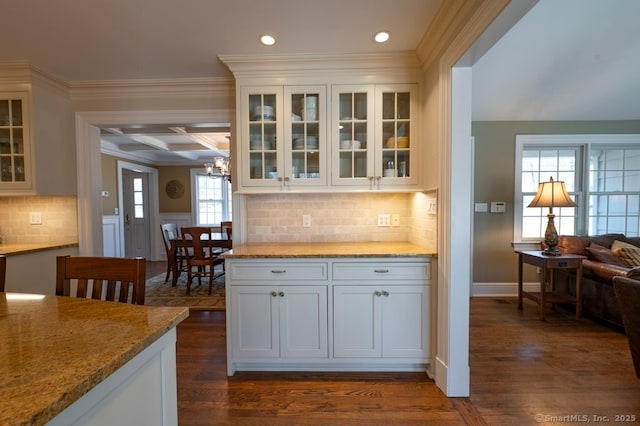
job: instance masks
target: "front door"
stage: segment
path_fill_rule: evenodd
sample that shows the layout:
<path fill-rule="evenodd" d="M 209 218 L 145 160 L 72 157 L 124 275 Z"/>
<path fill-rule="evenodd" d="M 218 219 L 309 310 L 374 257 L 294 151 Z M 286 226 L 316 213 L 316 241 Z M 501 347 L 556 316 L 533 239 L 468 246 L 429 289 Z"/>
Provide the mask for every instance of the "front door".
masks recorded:
<path fill-rule="evenodd" d="M 150 256 L 150 240 L 148 182 L 148 176 L 147 174 L 124 169 L 122 173 L 123 207 L 124 223 L 125 257 L 144 257 L 148 259 Z"/>

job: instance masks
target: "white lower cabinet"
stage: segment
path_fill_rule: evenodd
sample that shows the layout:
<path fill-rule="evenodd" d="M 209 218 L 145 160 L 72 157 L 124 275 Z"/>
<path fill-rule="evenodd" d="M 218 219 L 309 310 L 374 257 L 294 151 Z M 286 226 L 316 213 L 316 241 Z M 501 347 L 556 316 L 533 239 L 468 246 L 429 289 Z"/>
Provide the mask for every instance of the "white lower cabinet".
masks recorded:
<path fill-rule="evenodd" d="M 411 358 L 422 359 L 428 356 L 428 327 L 429 298 L 428 287 L 423 285 L 412 285 L 408 286 L 383 284 L 376 286 L 365 285 L 361 286 L 347 286 L 337 285 L 333 287 L 334 303 L 334 320 L 333 325 L 334 355 L 337 359 L 341 357 L 390 358 Z"/>
<path fill-rule="evenodd" d="M 327 322 L 327 287 L 311 285 L 255 286 L 239 285 L 231 288 L 232 312 L 232 322 L 234 326 L 232 330 L 233 357 L 242 360 L 251 360 L 267 358 L 304 358 L 313 357 L 324 358 L 328 357 Z"/>
<path fill-rule="evenodd" d="M 343 258 L 268 259 L 264 258 L 254 259 L 228 257 L 226 261 L 228 375 L 233 375 L 237 370 L 310 371 L 424 371 L 430 359 L 430 264 L 428 258 Z"/>

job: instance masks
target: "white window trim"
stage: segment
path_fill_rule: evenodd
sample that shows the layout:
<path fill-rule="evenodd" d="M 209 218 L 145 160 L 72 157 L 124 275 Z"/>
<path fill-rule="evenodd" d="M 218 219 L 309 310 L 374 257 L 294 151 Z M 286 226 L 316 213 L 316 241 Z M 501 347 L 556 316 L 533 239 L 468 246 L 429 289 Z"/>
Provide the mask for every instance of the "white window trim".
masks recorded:
<path fill-rule="evenodd" d="M 516 250 L 531 248 L 533 244 L 539 249 L 539 240 L 522 239 L 522 184 L 521 180 L 522 174 L 522 152 L 525 146 L 530 147 L 582 147 L 582 157 L 581 162 L 576 164 L 576 172 L 580 177 L 575 191 L 577 207 L 576 214 L 576 233 L 580 235 L 585 233 L 588 225 L 586 221 L 588 206 L 583 200 L 587 200 L 588 182 L 588 167 L 589 151 L 592 146 L 617 146 L 624 147 L 640 145 L 640 134 L 570 134 L 530 135 L 516 135 L 515 158 L 514 195 L 514 209 L 513 240 L 512 245 Z"/>
<path fill-rule="evenodd" d="M 190 168 L 191 190 L 191 218 L 192 223 L 196 224 L 197 222 L 198 196 L 197 198 L 197 176 L 207 176 L 206 172 L 201 168 Z"/>

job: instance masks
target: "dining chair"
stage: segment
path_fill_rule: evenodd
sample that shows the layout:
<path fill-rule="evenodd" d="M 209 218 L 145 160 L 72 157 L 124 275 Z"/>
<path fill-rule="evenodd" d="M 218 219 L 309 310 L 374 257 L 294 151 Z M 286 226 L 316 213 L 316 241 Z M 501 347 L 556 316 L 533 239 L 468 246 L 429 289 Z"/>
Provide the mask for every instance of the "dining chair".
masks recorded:
<path fill-rule="evenodd" d="M 628 342 L 631 354 L 635 372 L 637 377 L 640 378 L 640 311 L 637 306 L 640 306 L 640 281 L 631 278 L 620 276 L 615 276 L 613 280 L 614 291 L 619 305 L 625 332 Z"/>
<path fill-rule="evenodd" d="M 0 292 L 4 292 L 5 290 L 6 269 L 6 256 L 4 255 L 0 255 Z"/>
<path fill-rule="evenodd" d="M 213 281 L 224 273 L 215 274 L 215 265 L 224 264 L 224 260 L 219 257 L 219 253 L 216 248 L 212 244 L 213 239 L 212 232 L 210 227 L 195 227 L 185 227 L 181 228 L 183 243 L 185 247 L 192 246 L 192 251 L 186 258 L 188 278 L 187 285 L 186 294 L 190 294 L 191 285 L 194 277 L 197 277 L 200 285 L 201 283 L 201 277 L 209 277 L 209 296 L 212 291 Z"/>
<path fill-rule="evenodd" d="M 226 236 L 227 240 L 232 240 L 232 221 L 222 221 L 221 224 L 221 233 Z"/>
<path fill-rule="evenodd" d="M 96 299 L 143 305 L 145 300 L 145 283 L 146 261 L 144 257 L 128 258 L 102 257 L 74 257 L 68 256 L 56 256 L 56 295 Z M 75 292 L 72 291 L 75 286 Z"/>
<path fill-rule="evenodd" d="M 177 224 L 174 223 L 160 224 L 163 241 L 167 256 L 167 269 L 165 278 L 165 282 L 167 282 L 169 278 L 171 270 L 170 262 L 173 260 L 169 258 L 171 255 L 171 240 L 181 238 Z M 183 247 L 176 247 L 175 259 L 177 263 L 177 276 L 183 271 L 186 271 L 185 260 L 186 259 L 185 252 Z"/>

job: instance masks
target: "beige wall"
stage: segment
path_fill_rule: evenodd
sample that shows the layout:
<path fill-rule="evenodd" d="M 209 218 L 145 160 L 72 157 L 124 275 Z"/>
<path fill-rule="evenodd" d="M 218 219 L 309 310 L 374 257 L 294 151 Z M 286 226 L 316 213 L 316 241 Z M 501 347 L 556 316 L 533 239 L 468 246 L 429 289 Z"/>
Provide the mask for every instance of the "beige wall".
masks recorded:
<path fill-rule="evenodd" d="M 77 220 L 77 200 L 76 196 L 64 197 L 36 196 L 16 196 L 14 197 L 0 197 L 0 234 L 2 238 L 2 243 L 8 244 L 33 243 L 47 243 L 56 241 L 65 242 L 74 242 L 78 241 Z M 30 212 L 40 212 L 42 217 L 42 225 L 30 225 Z"/>
<path fill-rule="evenodd" d="M 163 166 L 158 168 L 159 202 L 159 209 L 160 213 L 187 213 L 191 212 L 191 180 L 190 173 L 191 167 L 185 166 Z M 179 198 L 173 199 L 167 196 L 165 189 L 168 182 L 174 180 L 178 180 L 184 187 L 184 194 Z"/>
<path fill-rule="evenodd" d="M 595 121 L 589 122 L 577 121 L 555 121 L 551 122 L 474 122 L 472 130 L 475 144 L 474 202 L 506 201 L 506 214 L 474 213 L 473 282 L 489 282 L 493 283 L 517 281 L 517 258 L 512 249 L 513 232 L 515 153 L 515 134 L 625 134 L 640 133 L 640 121 Z M 536 281 L 535 276 L 529 275 L 530 281 Z"/>

